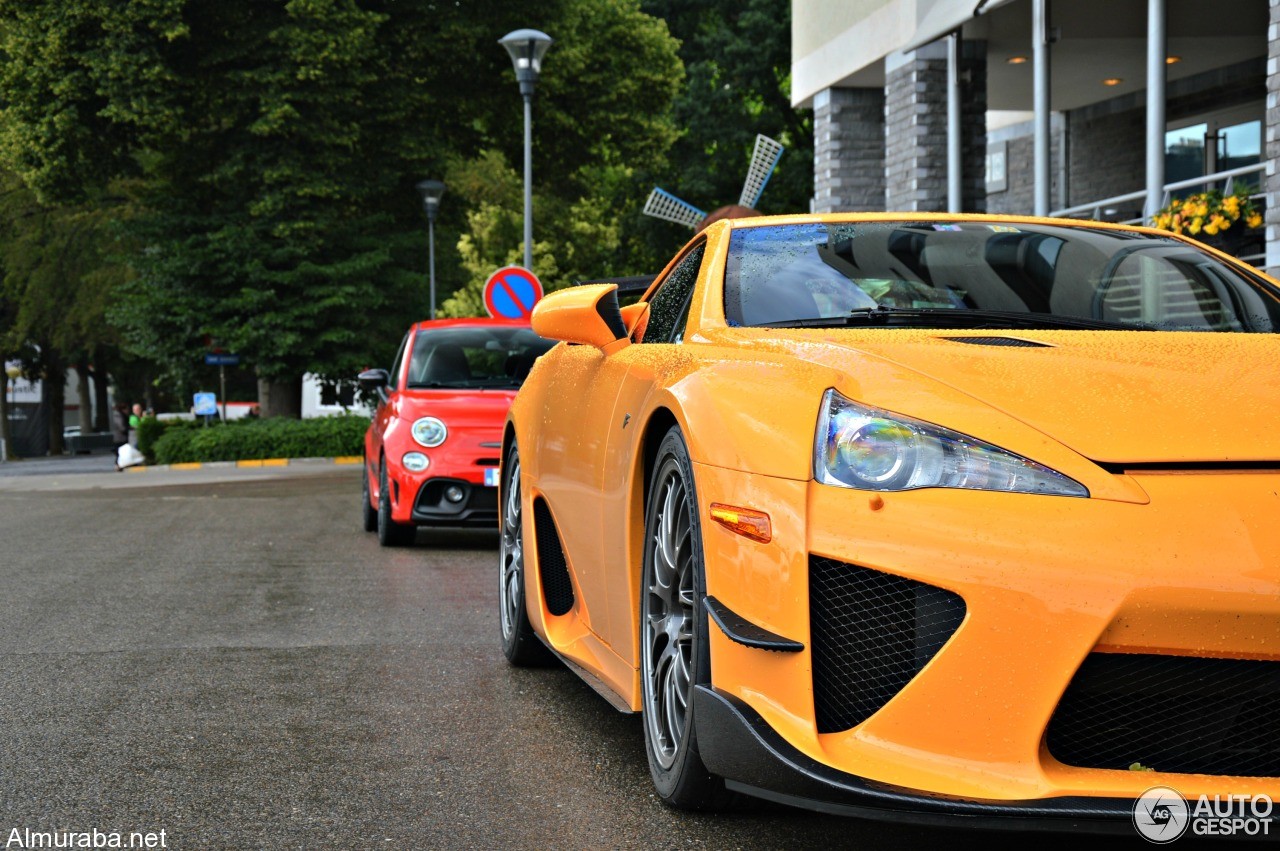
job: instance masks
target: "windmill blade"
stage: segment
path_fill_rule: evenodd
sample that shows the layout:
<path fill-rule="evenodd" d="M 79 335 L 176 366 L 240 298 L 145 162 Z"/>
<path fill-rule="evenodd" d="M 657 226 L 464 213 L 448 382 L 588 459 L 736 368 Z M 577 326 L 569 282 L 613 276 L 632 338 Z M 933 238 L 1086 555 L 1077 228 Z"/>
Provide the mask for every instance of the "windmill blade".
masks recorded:
<path fill-rule="evenodd" d="M 660 188 L 654 187 L 643 208 L 644 214 L 686 226 L 693 229 L 707 216 L 706 212 L 682 200 Z"/>
<path fill-rule="evenodd" d="M 739 203 L 742 206 L 754 209 L 785 148 L 778 142 L 762 134 L 758 134 Z"/>

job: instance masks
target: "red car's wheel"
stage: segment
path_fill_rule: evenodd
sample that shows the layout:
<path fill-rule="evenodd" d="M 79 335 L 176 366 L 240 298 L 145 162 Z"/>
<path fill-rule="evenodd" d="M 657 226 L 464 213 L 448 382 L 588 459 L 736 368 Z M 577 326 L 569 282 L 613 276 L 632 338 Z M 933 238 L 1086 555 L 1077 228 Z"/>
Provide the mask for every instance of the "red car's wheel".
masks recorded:
<path fill-rule="evenodd" d="M 365 462 L 362 477 L 362 524 L 365 532 L 373 532 L 377 530 L 378 514 L 377 510 L 372 503 L 371 491 L 369 485 L 368 466 Z"/>
<path fill-rule="evenodd" d="M 414 543 L 416 536 L 416 526 L 396 523 L 391 517 L 390 488 L 386 471 L 385 458 L 380 467 L 379 486 L 379 495 L 376 528 L 380 545 L 387 547 L 396 546 L 407 546 Z"/>

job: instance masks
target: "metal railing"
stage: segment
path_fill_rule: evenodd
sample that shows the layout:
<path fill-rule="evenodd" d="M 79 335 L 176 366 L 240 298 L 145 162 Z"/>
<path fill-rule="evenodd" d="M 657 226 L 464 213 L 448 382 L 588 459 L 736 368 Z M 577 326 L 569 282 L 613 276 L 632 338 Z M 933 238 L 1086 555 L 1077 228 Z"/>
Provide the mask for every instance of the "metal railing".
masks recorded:
<path fill-rule="evenodd" d="M 1261 189 L 1261 179 L 1266 169 L 1265 162 L 1226 170 L 1203 176 L 1169 183 L 1164 186 L 1162 207 L 1168 206 L 1174 193 L 1184 189 L 1208 188 L 1220 183 L 1224 184 L 1222 190 L 1224 194 L 1232 194 L 1236 179 L 1254 175 L 1258 176 L 1258 191 L 1249 197 L 1258 202 L 1266 199 Z M 1137 201 L 1139 207 L 1146 198 L 1145 189 L 1052 211 L 1050 215 L 1054 217 L 1077 218 L 1112 221 L 1122 224 L 1140 225 L 1149 222 L 1146 216 L 1115 220 L 1107 217 L 1120 213 L 1118 209 Z M 1265 254 L 1252 254 L 1238 258 L 1255 265 L 1260 265 L 1265 259 Z"/>

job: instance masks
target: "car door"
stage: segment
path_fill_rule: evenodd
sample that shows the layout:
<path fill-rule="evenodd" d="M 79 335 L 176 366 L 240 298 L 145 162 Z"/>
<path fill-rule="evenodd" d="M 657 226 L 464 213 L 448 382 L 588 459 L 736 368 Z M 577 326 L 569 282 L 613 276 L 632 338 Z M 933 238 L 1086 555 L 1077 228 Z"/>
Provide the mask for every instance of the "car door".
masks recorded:
<path fill-rule="evenodd" d="M 605 435 L 599 493 L 601 555 L 599 561 L 605 571 L 612 634 L 605 638 L 617 655 L 636 665 L 636 636 L 632 626 L 639 599 L 627 567 L 639 555 L 628 552 L 630 542 L 641 538 L 629 533 L 634 524 L 643 523 L 644 506 L 632 504 L 628 479 L 639 450 L 644 425 L 636 421 L 657 380 L 652 367 L 652 347 L 682 345 L 694 288 L 700 275 L 706 241 L 691 245 L 651 294 L 648 321 L 639 344 L 624 349 L 612 358 L 625 372 L 614 395 L 612 419 Z"/>
<path fill-rule="evenodd" d="M 599 495 L 606 441 L 606 434 L 619 384 L 626 373 L 626 365 L 613 356 L 606 357 L 601 351 L 589 345 L 561 345 L 545 356 L 547 374 L 539 427 L 530 431 L 534 437 L 538 471 L 537 483 L 551 510 L 578 583 L 583 605 L 578 611 L 591 630 L 604 641 L 608 631 L 608 610 L 604 579 L 601 569 L 601 512 Z"/>

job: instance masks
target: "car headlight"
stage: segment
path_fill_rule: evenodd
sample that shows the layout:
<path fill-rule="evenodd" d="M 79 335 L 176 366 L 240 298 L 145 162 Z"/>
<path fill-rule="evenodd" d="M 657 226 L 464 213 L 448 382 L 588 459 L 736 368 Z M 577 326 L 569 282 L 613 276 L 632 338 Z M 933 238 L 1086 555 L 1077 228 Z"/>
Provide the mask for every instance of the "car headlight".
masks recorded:
<path fill-rule="evenodd" d="M 1084 497 L 1090 496 L 1087 488 L 1072 479 L 1035 462 L 969 436 L 939 426 L 859 404 L 830 389 L 825 394 L 815 436 L 814 471 L 816 480 L 825 484 L 865 490 L 894 491 L 933 487 L 958 488 Z"/>
<path fill-rule="evenodd" d="M 411 430 L 414 440 L 424 447 L 431 448 L 438 447 L 446 440 L 448 432 L 445 424 L 440 420 L 434 417 L 424 417 L 415 421 Z"/>
<path fill-rule="evenodd" d="M 416 473 L 425 470 L 429 465 L 429 459 L 425 454 L 418 452 L 408 452 L 402 458 L 402 464 L 406 470 Z"/>

